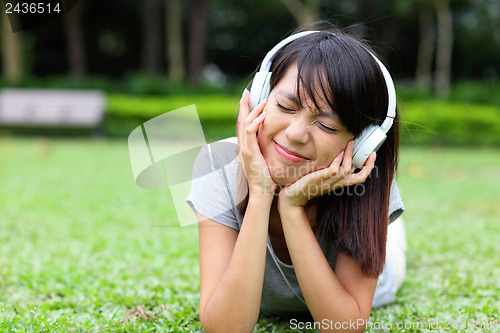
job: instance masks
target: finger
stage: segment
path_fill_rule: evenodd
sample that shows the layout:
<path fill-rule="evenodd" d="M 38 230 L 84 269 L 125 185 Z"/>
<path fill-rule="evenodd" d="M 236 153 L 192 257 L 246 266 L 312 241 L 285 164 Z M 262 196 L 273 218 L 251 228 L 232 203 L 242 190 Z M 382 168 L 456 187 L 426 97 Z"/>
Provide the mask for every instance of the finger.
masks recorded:
<path fill-rule="evenodd" d="M 253 109 L 250 113 L 246 115 L 244 119 L 241 119 L 238 129 L 243 132 L 243 131 L 247 131 L 248 126 L 250 126 L 256 118 L 260 116 L 265 108 L 266 102 L 267 104 L 267 99 L 265 99 L 259 103 L 260 104 Z"/>
<path fill-rule="evenodd" d="M 247 126 L 246 130 L 248 134 L 252 133 L 256 133 L 260 126 L 264 121 L 266 116 L 266 112 L 264 111 L 263 111 L 253 120 L 251 124 Z"/>
<path fill-rule="evenodd" d="M 265 115 L 261 117 L 262 113 L 264 112 L 265 106 L 267 102 L 267 99 L 265 99 L 249 114 L 247 115 L 245 119 L 241 119 L 240 124 L 238 124 L 238 132 L 239 130 L 238 138 L 242 140 L 246 140 L 247 134 L 251 133 L 255 134 L 260 126 L 264 120 L 262 117 L 265 117 Z M 258 117 L 259 119 L 255 125 L 254 123 Z"/>
<path fill-rule="evenodd" d="M 334 171 L 335 166 L 332 166 L 332 169 L 328 168 L 321 169 L 310 173 L 305 175 L 298 180 L 297 179 L 297 184 L 301 183 L 304 186 L 320 186 L 321 190 L 322 191 L 320 195 L 328 192 L 333 188 L 331 187 L 336 185 L 343 176 Z"/>
<path fill-rule="evenodd" d="M 345 151 L 341 166 L 341 174 L 346 175 L 350 173 L 352 168 L 352 157 L 353 153 L 354 141 L 353 140 L 349 140 L 344 151 Z"/>
<path fill-rule="evenodd" d="M 258 130 L 265 120 L 266 112 L 262 112 L 258 117 L 256 117 L 250 125 L 246 127 L 245 132 L 245 141 L 248 151 L 252 154 L 260 154 L 260 149 L 258 145 L 257 135 L 256 134 Z"/>
<path fill-rule="evenodd" d="M 321 181 L 327 180 L 327 183 L 333 184 L 338 180 L 337 176 L 339 171 L 340 164 L 344 155 L 344 151 L 341 151 L 333 160 L 331 164 L 327 167 L 310 173 L 302 177 L 305 180 L 312 181 L 316 180 Z"/>
<path fill-rule="evenodd" d="M 249 90 L 245 89 L 240 100 L 239 105 L 239 110 L 237 120 L 237 132 L 241 132 L 244 120 L 245 120 L 249 113 L 250 112 L 249 107 L 249 101 L 250 97 Z"/>
<path fill-rule="evenodd" d="M 264 110 L 267 103 L 267 99 L 265 99 L 259 103 L 249 114 L 246 119 L 247 125 L 247 126 L 253 122 Z"/>
<path fill-rule="evenodd" d="M 353 174 L 350 174 L 343 178 L 340 183 L 344 186 L 356 185 L 359 184 L 364 183 L 374 168 L 375 164 L 376 157 L 376 153 L 374 151 L 368 158 L 365 164 L 361 170 L 357 173 Z"/>
<path fill-rule="evenodd" d="M 249 89 L 245 89 L 240 100 L 239 105 L 239 112 L 248 114 L 250 110 L 249 104 L 250 98 L 250 94 L 248 90 Z"/>
<path fill-rule="evenodd" d="M 333 160 L 329 167 L 325 169 L 331 176 L 337 175 L 339 171 L 340 165 L 343 159 L 345 154 L 345 150 L 342 150 Z"/>
<path fill-rule="evenodd" d="M 366 162 L 361 171 L 359 171 L 363 173 L 363 175 L 366 175 L 365 178 L 371 173 L 375 166 L 376 156 L 377 156 L 376 152 L 372 152 Z"/>
<path fill-rule="evenodd" d="M 371 172 L 374 169 L 375 165 L 376 156 L 376 152 L 372 152 L 369 156 L 362 168 L 357 174 L 366 178 Z"/>
<path fill-rule="evenodd" d="M 263 100 L 247 117 L 244 121 L 244 128 L 242 128 L 241 134 L 238 138 L 241 142 L 240 149 L 244 149 L 247 153 L 252 154 L 256 154 L 260 152 L 258 145 L 256 133 L 264 121 L 266 114 L 264 110 L 267 100 Z"/>

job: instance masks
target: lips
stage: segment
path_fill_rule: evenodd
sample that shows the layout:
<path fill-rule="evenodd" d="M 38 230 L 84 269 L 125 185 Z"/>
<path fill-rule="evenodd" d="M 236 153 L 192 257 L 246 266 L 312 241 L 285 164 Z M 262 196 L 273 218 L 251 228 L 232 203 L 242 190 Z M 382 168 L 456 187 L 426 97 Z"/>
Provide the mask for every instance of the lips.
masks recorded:
<path fill-rule="evenodd" d="M 295 163 L 307 161 L 309 159 L 280 145 L 273 141 L 273 144 L 275 149 L 279 155 L 290 161 Z"/>

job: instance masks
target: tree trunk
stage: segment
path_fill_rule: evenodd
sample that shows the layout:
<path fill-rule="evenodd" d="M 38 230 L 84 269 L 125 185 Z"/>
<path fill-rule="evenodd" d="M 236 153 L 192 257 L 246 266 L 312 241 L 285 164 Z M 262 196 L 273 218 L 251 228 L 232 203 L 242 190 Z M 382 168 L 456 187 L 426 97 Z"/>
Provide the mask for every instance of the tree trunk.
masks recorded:
<path fill-rule="evenodd" d="M 21 44 L 21 32 L 13 33 L 11 26 L 9 22 L 9 18 L 5 12 L 2 15 L 2 64 L 5 75 L 9 82 L 13 84 L 19 83 L 22 78 Z M 15 19 L 16 15 L 11 15 L 11 19 Z"/>
<path fill-rule="evenodd" d="M 420 4 L 418 7 L 419 24 L 420 32 L 420 39 L 418 51 L 416 71 L 415 78 L 417 85 L 430 90 L 431 86 L 432 68 L 434 50 L 435 40 L 435 25 L 434 14 L 431 8 L 424 4 Z"/>
<path fill-rule="evenodd" d="M 451 74 L 452 49 L 453 47 L 453 28 L 452 15 L 449 4 L 449 0 L 442 0 L 437 3 L 436 9 L 437 11 L 438 35 L 436 61 L 436 72 L 435 93 L 439 96 L 443 96 L 447 94 L 450 88 Z"/>
<path fill-rule="evenodd" d="M 189 61 L 188 78 L 189 84 L 193 87 L 198 86 L 201 72 L 204 62 L 206 33 L 207 25 L 207 16 L 209 0 L 191 0 L 190 17 L 190 32 L 189 45 Z"/>
<path fill-rule="evenodd" d="M 282 1 L 299 25 L 311 23 L 319 19 L 319 0 L 308 0 L 304 3 L 299 0 L 282 0 Z"/>
<path fill-rule="evenodd" d="M 78 79 L 83 78 L 87 73 L 85 51 L 83 36 L 81 26 L 81 20 L 83 5 L 84 1 L 80 3 L 70 10 L 64 15 L 68 61 L 71 75 Z"/>
<path fill-rule="evenodd" d="M 147 74 L 154 75 L 160 75 L 162 71 L 161 56 L 161 0 L 142 0 L 143 8 L 142 16 L 143 14 L 143 37 L 142 60 L 142 65 L 143 69 Z"/>
<path fill-rule="evenodd" d="M 167 48 L 166 52 L 169 70 L 169 76 L 173 79 L 181 81 L 185 79 L 185 71 L 184 52 L 181 17 L 182 13 L 182 4 L 181 0 L 167 0 L 166 17 Z"/>

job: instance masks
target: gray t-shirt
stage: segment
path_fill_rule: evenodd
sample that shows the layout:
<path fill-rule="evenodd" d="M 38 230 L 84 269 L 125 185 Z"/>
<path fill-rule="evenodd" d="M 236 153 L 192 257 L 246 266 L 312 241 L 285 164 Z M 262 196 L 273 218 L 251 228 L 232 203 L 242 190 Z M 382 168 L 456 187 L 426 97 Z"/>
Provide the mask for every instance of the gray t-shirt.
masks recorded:
<path fill-rule="evenodd" d="M 234 137 L 218 141 L 203 147 L 198 156 L 193 171 L 192 188 L 187 200 L 191 208 L 214 221 L 239 231 L 243 221 L 243 217 L 237 206 L 247 195 L 248 191 L 247 185 L 238 155 L 237 138 Z M 261 312 L 265 314 L 282 315 L 308 311 L 307 306 L 294 294 L 296 293 L 303 298 L 293 267 L 280 261 L 273 250 L 268 236 L 264 282 L 261 303 Z M 394 221 L 402 214 L 404 207 L 396 183 L 392 183 L 389 206 L 390 222 Z M 330 265 L 334 270 L 337 254 L 337 249 L 318 238 L 320 245 Z"/>

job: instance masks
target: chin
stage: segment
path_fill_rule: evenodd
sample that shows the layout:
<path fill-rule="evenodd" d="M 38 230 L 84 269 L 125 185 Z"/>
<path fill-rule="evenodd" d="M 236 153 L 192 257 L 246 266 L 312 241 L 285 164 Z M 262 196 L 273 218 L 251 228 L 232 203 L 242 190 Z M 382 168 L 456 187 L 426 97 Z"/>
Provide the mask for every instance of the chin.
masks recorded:
<path fill-rule="evenodd" d="M 292 180 L 280 178 L 276 178 L 272 177 L 273 181 L 277 184 L 283 187 L 290 185 L 296 181 L 294 180 Z"/>
<path fill-rule="evenodd" d="M 280 172 L 272 172 L 271 170 L 271 177 L 274 182 L 279 185 L 283 186 L 287 186 L 294 183 L 296 181 L 301 177 L 293 176 L 285 176 Z"/>

